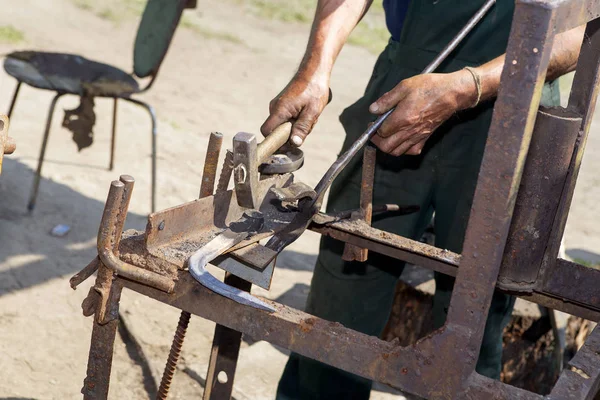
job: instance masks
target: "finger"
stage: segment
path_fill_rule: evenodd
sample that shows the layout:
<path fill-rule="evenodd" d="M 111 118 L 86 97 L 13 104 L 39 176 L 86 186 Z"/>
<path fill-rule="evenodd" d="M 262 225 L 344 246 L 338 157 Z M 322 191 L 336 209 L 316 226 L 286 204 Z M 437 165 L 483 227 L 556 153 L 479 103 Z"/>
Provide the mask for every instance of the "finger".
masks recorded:
<path fill-rule="evenodd" d="M 391 154 L 395 156 L 400 156 L 407 153 L 407 151 L 422 140 L 423 139 L 417 136 L 414 136 L 409 139 L 403 142 L 390 153 Z"/>
<path fill-rule="evenodd" d="M 291 120 L 294 117 L 288 113 L 281 110 L 274 110 L 276 111 L 271 113 L 260 128 L 261 132 L 264 136 L 268 136 L 274 129 L 282 124 Z"/>
<path fill-rule="evenodd" d="M 369 111 L 374 114 L 382 114 L 394 107 L 408 94 L 408 90 L 402 82 L 401 82 L 391 90 L 382 95 L 380 98 L 370 105 Z"/>
<path fill-rule="evenodd" d="M 421 154 L 423 149 L 426 142 L 426 139 L 425 139 L 409 148 L 406 152 L 407 155 L 414 155 L 416 156 Z"/>
<path fill-rule="evenodd" d="M 399 146 L 411 137 L 415 133 L 411 131 L 396 131 L 393 135 L 386 137 L 382 137 L 378 135 L 373 136 L 371 140 L 379 149 L 386 153 L 390 154 Z"/>
<path fill-rule="evenodd" d="M 300 113 L 298 117 L 295 122 L 293 122 L 291 134 L 291 143 L 298 147 L 302 145 L 314 126 L 318 118 L 319 114 L 317 110 L 314 107 L 306 106 Z"/>

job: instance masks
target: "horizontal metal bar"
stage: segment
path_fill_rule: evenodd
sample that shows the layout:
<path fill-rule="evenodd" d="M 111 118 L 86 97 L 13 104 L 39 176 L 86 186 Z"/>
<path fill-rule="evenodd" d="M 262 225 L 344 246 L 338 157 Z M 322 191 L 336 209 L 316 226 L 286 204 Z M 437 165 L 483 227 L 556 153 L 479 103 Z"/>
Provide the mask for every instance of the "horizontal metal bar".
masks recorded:
<path fill-rule="evenodd" d="M 327 235 L 335 239 L 426 268 L 452 276 L 457 276 L 461 255 L 410 239 L 373 228 L 359 221 L 346 220 L 323 226 L 312 224 L 310 229 L 323 235 Z M 552 279 L 549 286 L 550 290 L 545 287 L 531 293 L 518 293 L 518 297 L 549 308 L 561 311 L 593 321 L 600 321 L 600 270 L 596 270 L 574 263 L 559 259 L 557 265 L 561 272 L 551 273 Z M 565 277 L 557 275 L 565 271 Z M 581 286 L 574 283 L 582 281 Z M 510 291 L 499 289 L 504 292 L 511 293 Z"/>
<path fill-rule="evenodd" d="M 427 398 L 439 398 L 441 393 L 447 398 L 457 398 L 450 387 L 445 386 L 439 382 L 447 373 L 446 367 L 461 361 L 444 358 L 446 338 L 462 334 L 448 329 L 437 332 L 408 347 L 399 347 L 392 343 L 348 329 L 341 324 L 321 319 L 292 308 L 267 300 L 277 311 L 270 313 L 242 305 L 212 292 L 196 282 L 186 271 L 181 273 L 176 283 L 175 294 L 168 294 L 153 288 L 121 278 L 117 278 L 123 286 L 162 302 L 243 333 L 256 340 L 264 340 L 310 358 L 378 382 L 384 383 L 403 391 Z M 486 378 L 476 376 L 468 379 L 463 389 L 466 399 L 492 398 L 496 400 L 540 400 L 541 396 Z M 435 335 L 444 336 L 441 340 L 435 340 Z"/>
<path fill-rule="evenodd" d="M 587 307 L 600 311 L 600 269 L 591 268 L 559 258 L 552 267 L 550 267 L 546 275 L 546 280 L 542 288 L 543 292 L 553 295 L 574 303 L 578 303 Z"/>
<path fill-rule="evenodd" d="M 517 5 L 521 4 L 548 10 L 554 10 L 555 14 L 554 23 L 554 29 L 557 34 L 585 24 L 590 21 L 600 17 L 600 0 L 518 0 Z"/>
<path fill-rule="evenodd" d="M 360 220 L 346 220 L 322 226 L 314 224 L 309 227 L 313 231 L 362 248 L 367 248 L 376 252 L 382 254 L 452 276 L 456 276 L 456 272 L 461 256 L 456 253 L 383 231 L 372 227 Z"/>
<path fill-rule="evenodd" d="M 532 3 L 543 3 L 556 7 L 555 30 L 557 34 L 585 24 L 590 21 L 600 17 L 600 0 L 558 0 L 522 0 L 523 2 Z"/>

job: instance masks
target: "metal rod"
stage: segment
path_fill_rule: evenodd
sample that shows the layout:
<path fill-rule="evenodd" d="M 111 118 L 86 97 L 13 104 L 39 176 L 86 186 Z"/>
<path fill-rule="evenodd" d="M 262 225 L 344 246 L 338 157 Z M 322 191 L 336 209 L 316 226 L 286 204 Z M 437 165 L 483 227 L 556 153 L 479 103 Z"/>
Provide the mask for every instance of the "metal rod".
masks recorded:
<path fill-rule="evenodd" d="M 7 115 L 10 119 L 16 103 L 16 102 L 20 89 L 22 82 L 20 81 L 19 80 L 15 89 L 11 103 Z"/>
<path fill-rule="evenodd" d="M 156 114 L 152 106 L 140 100 L 126 97 L 123 97 L 122 99 L 138 105 L 145 108 L 148 112 L 150 116 L 151 120 L 151 144 L 152 148 L 151 153 L 152 162 L 151 171 L 151 211 L 154 212 L 156 211 L 156 195 L 157 173 L 157 129 Z"/>
<path fill-rule="evenodd" d="M 223 140 L 223 134 L 218 132 L 212 132 L 210 135 L 204 166 L 200 191 L 199 198 L 207 197 L 213 194 L 215 183 L 219 157 Z"/>
<path fill-rule="evenodd" d="M 315 189 L 317 196 L 312 204 L 320 207 L 326 191 L 339 174 L 359 151 L 373 136 L 381 126 L 386 119 L 395 111 L 394 107 L 376 119 L 374 123 L 357 139 L 347 151 L 338 158 L 325 174 L 316 186 Z M 461 42 L 483 18 L 496 2 L 496 0 L 488 0 L 432 62 L 422 71 L 423 75 L 434 71 Z"/>
<path fill-rule="evenodd" d="M 117 116 L 117 110 L 118 98 L 114 98 L 113 107 L 112 133 L 111 138 L 111 149 L 109 166 L 109 170 L 112 171 L 114 167 L 114 157 L 116 145 L 116 138 Z"/>
<path fill-rule="evenodd" d="M 30 212 L 34 210 L 39 188 L 41 179 L 41 175 L 42 167 L 44 162 L 47 145 L 55 107 L 58 100 L 65 93 L 57 93 L 52 100 L 50 106 L 48 113 L 44 135 L 36 172 L 34 177 L 34 181 L 29 200 L 28 205 L 28 209 Z"/>
<path fill-rule="evenodd" d="M 368 225 L 371 225 L 373 212 L 373 193 L 376 159 L 376 151 L 375 147 L 367 146 L 364 151 L 363 160 L 363 165 L 361 181 L 360 204 L 361 219 Z M 368 249 L 355 246 L 347 243 L 344 248 L 342 259 L 346 261 L 353 261 L 366 262 L 368 258 Z"/>
<path fill-rule="evenodd" d="M 169 392 L 172 381 L 180 355 L 184 340 L 191 316 L 190 312 L 182 311 L 180 317 L 169 354 L 165 367 L 156 399 L 159 400 L 166 400 Z"/>

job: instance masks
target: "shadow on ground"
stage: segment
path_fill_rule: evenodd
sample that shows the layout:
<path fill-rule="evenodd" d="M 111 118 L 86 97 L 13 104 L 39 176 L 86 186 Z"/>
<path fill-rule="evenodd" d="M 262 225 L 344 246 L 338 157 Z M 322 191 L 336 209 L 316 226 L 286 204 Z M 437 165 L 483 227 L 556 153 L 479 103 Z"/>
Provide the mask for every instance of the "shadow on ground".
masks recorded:
<path fill-rule="evenodd" d="M 3 172 L 0 178 L 0 195 L 2 199 L 0 203 L 0 295 L 33 287 L 55 278 L 75 273 L 84 267 L 97 253 L 95 249 L 97 232 L 103 209 L 104 203 L 87 196 L 72 189 L 68 186 L 42 177 L 36 210 L 29 214 L 26 209 L 27 200 L 33 179 L 33 171 L 23 163 L 12 159 L 5 159 L 3 163 Z M 126 227 L 139 229 L 144 227 L 146 216 L 129 213 Z M 65 224 L 71 226 L 71 231 L 64 237 L 55 237 L 50 234 L 51 229 L 58 224 Z M 106 194 L 110 185 L 107 181 Z M 65 286 L 69 281 L 65 276 Z"/>

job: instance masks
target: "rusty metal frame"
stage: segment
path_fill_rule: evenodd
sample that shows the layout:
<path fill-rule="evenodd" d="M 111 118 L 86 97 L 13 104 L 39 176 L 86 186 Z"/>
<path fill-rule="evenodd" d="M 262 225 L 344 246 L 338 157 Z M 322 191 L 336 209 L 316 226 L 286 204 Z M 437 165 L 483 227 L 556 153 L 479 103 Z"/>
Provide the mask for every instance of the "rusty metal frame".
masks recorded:
<path fill-rule="evenodd" d="M 193 214 L 208 202 L 230 204 L 233 210 L 209 217 L 222 224 L 238 211 L 234 192 L 225 192 L 150 216 L 146 235 L 129 234 L 120 242 L 120 231 L 131 192 L 128 178 L 113 182 L 99 237 L 99 257 L 71 282 L 77 282 L 90 275 L 90 269 L 99 268 L 96 286 L 84 304 L 87 315 L 96 312 L 84 395 L 86 399 L 107 398 L 115 318 L 121 288 L 125 287 L 258 340 L 264 340 L 321 362 L 428 399 L 592 399 L 600 386 L 600 330 L 595 330 L 561 376 L 551 394 L 545 397 L 486 378 L 474 372 L 494 288 L 504 289 L 498 278 L 508 259 L 504 252 L 512 225 L 519 223 L 520 211 L 513 212 L 523 174 L 536 120 L 541 92 L 555 35 L 589 21 L 569 104 L 568 111 L 580 124 L 557 207 L 548 218 L 552 218 L 551 232 L 541 260 L 527 275 L 532 282 L 515 290 L 519 296 L 543 305 L 594 320 L 600 320 L 600 271 L 557 258 L 559 242 L 563 232 L 597 96 L 600 65 L 600 19 L 600 0 L 518 0 L 516 7 L 501 84 L 475 194 L 462 254 L 453 253 L 374 229 L 361 220 L 339 221 L 318 217 L 310 228 L 358 247 L 381 253 L 457 277 L 446 325 L 411 346 L 401 347 L 268 300 L 277 311 L 271 313 L 240 305 L 197 284 L 176 258 L 161 253 L 159 244 L 188 237 L 194 243 L 202 233 L 198 226 L 205 216 Z M 508 271 L 504 277 L 513 284 L 520 277 Z M 232 354 L 229 367 L 235 368 L 237 354 Z M 172 218 L 165 227 L 164 216 Z M 288 177 L 280 177 L 278 182 L 289 181 Z M 452 365 L 453 372 L 448 374 L 447 365 Z"/>

